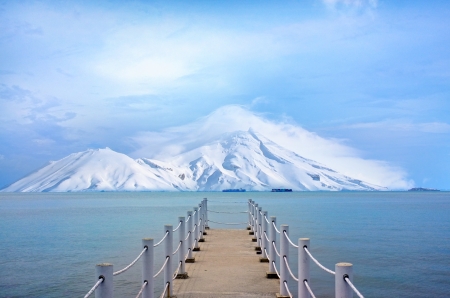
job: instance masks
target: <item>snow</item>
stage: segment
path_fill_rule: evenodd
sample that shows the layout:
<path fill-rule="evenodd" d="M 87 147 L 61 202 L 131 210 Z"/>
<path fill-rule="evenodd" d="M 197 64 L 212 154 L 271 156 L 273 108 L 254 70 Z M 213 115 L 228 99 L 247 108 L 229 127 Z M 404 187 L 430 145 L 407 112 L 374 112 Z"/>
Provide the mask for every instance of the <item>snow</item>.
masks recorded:
<path fill-rule="evenodd" d="M 257 132 L 250 129 L 249 131 L 238 131 L 224 134 L 217 140 L 173 157 L 169 162 L 145 158 L 133 159 L 126 155 L 107 148 L 86 151 L 72 154 L 60 160 L 53 162 L 2 190 L 6 192 L 50 192 L 91 191 L 219 191 L 230 188 L 240 188 L 257 191 L 269 191 L 273 188 L 290 188 L 296 191 L 305 190 L 387 190 L 382 187 L 373 185 L 341 174 L 326 166 L 300 156 L 276 144 Z"/>

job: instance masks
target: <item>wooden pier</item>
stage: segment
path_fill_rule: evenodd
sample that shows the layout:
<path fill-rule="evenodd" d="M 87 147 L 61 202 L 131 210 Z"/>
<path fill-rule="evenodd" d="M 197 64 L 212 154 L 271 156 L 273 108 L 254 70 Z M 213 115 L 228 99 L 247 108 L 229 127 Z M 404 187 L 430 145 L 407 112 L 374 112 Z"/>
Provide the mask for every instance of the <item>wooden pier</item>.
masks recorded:
<path fill-rule="evenodd" d="M 174 295 L 179 298 L 236 297 L 274 297 L 279 290 L 279 279 L 266 279 L 266 274 L 268 267 L 268 263 L 260 263 L 260 257 L 255 250 L 256 243 L 252 241 L 252 237 L 247 230 L 217 229 L 212 230 L 207 230 L 207 236 L 205 236 L 205 242 L 202 242 L 200 251 L 194 253 L 195 257 L 195 263 L 186 264 L 186 270 L 189 276 L 189 279 L 177 279 L 174 283 Z"/>

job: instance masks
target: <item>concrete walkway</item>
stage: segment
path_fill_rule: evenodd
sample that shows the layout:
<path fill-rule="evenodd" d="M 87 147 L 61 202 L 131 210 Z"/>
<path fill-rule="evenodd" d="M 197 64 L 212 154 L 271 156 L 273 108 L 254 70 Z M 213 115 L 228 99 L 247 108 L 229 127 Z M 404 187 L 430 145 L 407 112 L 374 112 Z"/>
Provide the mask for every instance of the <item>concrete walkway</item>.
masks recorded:
<path fill-rule="evenodd" d="M 226 297 L 274 297 L 279 290 L 279 279 L 266 279 L 266 271 L 268 271 L 268 263 L 262 263 L 259 261 L 260 255 L 256 254 L 255 249 L 256 243 L 251 241 L 252 237 L 247 230 L 226 230 L 219 229 L 215 230 L 207 230 L 208 235 L 204 236 L 205 242 L 199 244 L 201 249 L 199 252 L 194 252 L 195 263 L 190 264 L 186 264 L 186 270 L 189 276 L 189 279 L 176 279 L 174 282 L 174 295 L 180 298 L 192 298 L 196 297 L 200 298 L 213 297 L 217 298 Z"/>

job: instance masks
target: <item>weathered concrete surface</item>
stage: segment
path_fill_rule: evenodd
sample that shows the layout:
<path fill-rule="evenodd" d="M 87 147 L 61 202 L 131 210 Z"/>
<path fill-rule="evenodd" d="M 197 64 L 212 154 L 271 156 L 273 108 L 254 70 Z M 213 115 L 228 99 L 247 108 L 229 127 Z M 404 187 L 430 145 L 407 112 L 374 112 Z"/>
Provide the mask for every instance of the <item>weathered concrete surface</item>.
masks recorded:
<path fill-rule="evenodd" d="M 183 280 L 174 280 L 174 294 L 179 298 L 192 298 L 196 297 L 201 298 L 211 297 L 220 298 L 224 297 L 228 298 L 233 297 L 275 297 L 276 292 L 279 292 L 279 281 L 276 279 L 266 279 L 266 272 L 268 268 L 268 263 L 261 263 L 259 259 L 261 255 L 257 255 L 255 251 L 255 243 L 252 242 L 247 230 L 208 230 L 208 235 L 205 239 L 205 242 L 201 244 L 201 251 L 194 253 L 195 259 L 195 263 L 191 264 L 186 264 L 186 269 L 190 278 Z"/>

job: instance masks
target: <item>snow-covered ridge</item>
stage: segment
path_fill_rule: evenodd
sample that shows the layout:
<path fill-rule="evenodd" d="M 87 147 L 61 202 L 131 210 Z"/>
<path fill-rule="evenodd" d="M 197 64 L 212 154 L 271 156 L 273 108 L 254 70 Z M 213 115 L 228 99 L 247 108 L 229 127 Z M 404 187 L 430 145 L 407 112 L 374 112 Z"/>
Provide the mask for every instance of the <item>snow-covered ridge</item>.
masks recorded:
<path fill-rule="evenodd" d="M 305 158 L 274 143 L 255 131 L 250 130 L 225 134 L 218 140 L 173 157 L 169 162 L 145 158 L 133 159 L 124 154 L 116 152 L 108 148 L 92 150 L 71 154 L 63 159 L 53 162 L 2 190 L 6 192 L 49 192 L 92 191 L 218 191 L 230 188 L 243 188 L 247 190 L 266 191 L 276 188 L 290 188 L 294 190 L 386 190 L 386 188 L 370 184 L 341 174 L 317 162 Z"/>

